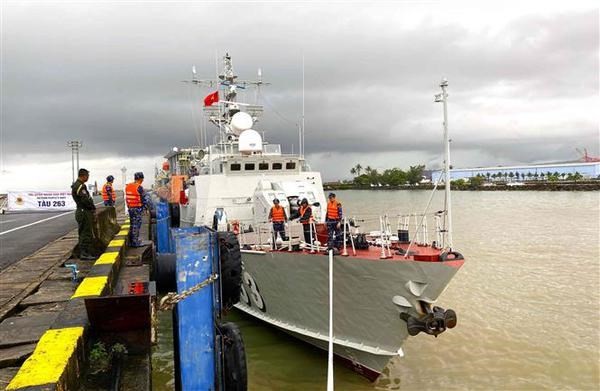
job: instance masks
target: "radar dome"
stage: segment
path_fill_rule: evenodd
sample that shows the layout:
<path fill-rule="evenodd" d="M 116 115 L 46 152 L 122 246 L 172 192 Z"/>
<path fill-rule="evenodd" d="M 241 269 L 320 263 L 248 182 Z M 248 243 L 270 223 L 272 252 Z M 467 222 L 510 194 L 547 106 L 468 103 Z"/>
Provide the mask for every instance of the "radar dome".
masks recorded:
<path fill-rule="evenodd" d="M 239 151 L 243 153 L 262 152 L 262 138 L 258 132 L 252 129 L 247 129 L 240 134 L 239 139 Z"/>
<path fill-rule="evenodd" d="M 231 127 L 234 133 L 238 135 L 242 132 L 251 128 L 253 124 L 253 119 L 248 113 L 244 112 L 238 112 L 234 114 L 231 120 Z"/>

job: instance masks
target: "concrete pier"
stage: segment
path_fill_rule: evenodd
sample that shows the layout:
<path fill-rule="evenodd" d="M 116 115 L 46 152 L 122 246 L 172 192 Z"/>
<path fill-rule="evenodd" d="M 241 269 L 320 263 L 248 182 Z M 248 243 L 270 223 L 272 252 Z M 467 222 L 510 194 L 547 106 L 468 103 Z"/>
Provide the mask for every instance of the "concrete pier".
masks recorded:
<path fill-rule="evenodd" d="M 101 305 L 105 299 L 117 303 L 132 297 L 131 287 L 133 283 L 149 285 L 150 267 L 152 260 L 151 246 L 133 249 L 127 248 L 128 221 L 122 211 L 117 214 L 114 208 L 98 208 L 94 230 L 96 248 L 103 252 L 96 261 L 84 261 L 72 256 L 77 244 L 77 233 L 74 229 L 31 254 L 3 268 L 0 272 L 0 379 L 0 390 L 52 390 L 107 389 L 102 386 L 95 387 L 93 376 L 87 376 L 90 351 L 99 340 L 110 345 L 109 335 L 125 343 L 151 334 L 151 324 L 145 328 L 125 331 L 119 330 L 108 332 L 94 318 L 102 319 L 107 316 L 98 316 L 89 300 L 98 299 Z M 118 382 L 129 385 L 123 389 L 150 390 L 150 338 L 146 338 L 148 342 L 142 350 L 127 347 L 132 352 L 119 362 Z M 148 302 L 151 296 L 146 288 L 146 295 L 132 298 Z M 73 268 L 64 265 L 75 265 L 78 272 L 77 280 L 73 280 Z M 149 313 L 153 310 L 147 305 Z"/>

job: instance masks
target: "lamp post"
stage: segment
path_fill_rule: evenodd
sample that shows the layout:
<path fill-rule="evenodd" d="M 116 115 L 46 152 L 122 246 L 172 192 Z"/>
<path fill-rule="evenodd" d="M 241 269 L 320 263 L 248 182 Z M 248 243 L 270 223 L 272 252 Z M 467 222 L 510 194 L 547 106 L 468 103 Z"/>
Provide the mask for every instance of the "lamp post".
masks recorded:
<path fill-rule="evenodd" d="M 75 180 L 76 174 L 74 174 L 79 171 L 79 148 L 81 148 L 83 144 L 81 141 L 73 140 L 67 142 L 67 146 L 71 148 L 72 154 L 72 182 L 76 181 Z M 76 161 L 76 165 L 77 171 L 75 169 L 75 163 Z"/>
<path fill-rule="evenodd" d="M 126 183 L 126 175 L 127 169 L 124 165 L 121 169 L 122 175 L 122 182 L 123 190 L 125 189 Z"/>

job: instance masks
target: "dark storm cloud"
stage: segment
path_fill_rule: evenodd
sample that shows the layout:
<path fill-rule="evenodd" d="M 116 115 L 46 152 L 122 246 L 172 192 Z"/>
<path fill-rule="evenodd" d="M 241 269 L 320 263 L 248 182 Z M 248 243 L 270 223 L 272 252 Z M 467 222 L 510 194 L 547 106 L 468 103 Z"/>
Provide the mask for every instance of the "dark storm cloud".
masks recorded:
<path fill-rule="evenodd" d="M 441 132 L 441 106 L 432 102 L 441 75 L 450 78 L 451 126 L 455 151 L 482 151 L 485 164 L 500 160 L 527 161 L 572 157 L 574 146 L 598 147 L 598 122 L 579 105 L 590 105 L 589 98 L 598 95 L 598 10 L 547 15 L 522 15 L 504 23 L 499 30 L 475 32 L 458 22 L 434 23 L 426 16 L 406 28 L 389 13 L 411 12 L 410 5 L 350 6 L 235 4 L 227 5 L 151 4 L 57 5 L 9 3 L 3 6 L 2 42 L 3 153 L 6 158 L 64 151 L 68 139 L 81 139 L 86 143 L 87 153 L 96 156 L 151 156 L 163 154 L 172 146 L 196 143 L 191 104 L 199 117 L 200 100 L 208 90 L 193 90 L 179 81 L 189 77 L 191 64 L 196 64 L 200 77 L 215 77 L 215 53 L 231 52 L 240 78 L 252 78 L 259 66 L 272 85 L 263 89 L 267 108 L 259 127 L 271 141 L 297 145 L 296 124 L 300 121 L 302 54 L 306 64 L 306 152 L 317 153 L 420 151 L 429 156 L 439 151 Z M 570 109 L 558 120 L 547 117 L 561 101 Z"/>

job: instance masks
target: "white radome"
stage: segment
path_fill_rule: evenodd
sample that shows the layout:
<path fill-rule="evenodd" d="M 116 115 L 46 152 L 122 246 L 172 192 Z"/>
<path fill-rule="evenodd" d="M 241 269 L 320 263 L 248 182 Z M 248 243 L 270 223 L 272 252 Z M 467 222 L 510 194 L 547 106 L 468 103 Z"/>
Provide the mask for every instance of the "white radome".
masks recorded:
<path fill-rule="evenodd" d="M 247 129 L 240 134 L 238 144 L 239 142 L 239 151 L 243 153 L 262 152 L 262 138 L 260 134 L 256 131 L 252 129 Z"/>
<path fill-rule="evenodd" d="M 251 128 L 253 124 L 253 120 L 251 116 L 247 113 L 243 112 L 239 112 L 234 114 L 231 120 L 230 124 L 233 131 L 237 136 L 242 132 Z"/>

